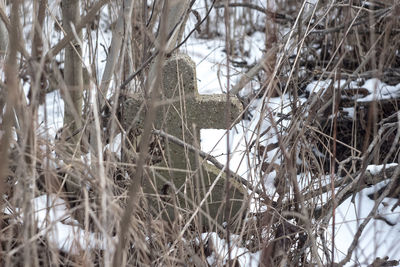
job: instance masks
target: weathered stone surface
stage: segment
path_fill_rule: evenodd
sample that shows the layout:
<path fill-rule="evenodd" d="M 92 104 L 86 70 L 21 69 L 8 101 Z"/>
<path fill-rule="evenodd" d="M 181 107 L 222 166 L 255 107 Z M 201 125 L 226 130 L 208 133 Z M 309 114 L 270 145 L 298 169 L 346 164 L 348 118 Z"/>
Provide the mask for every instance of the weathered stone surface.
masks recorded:
<path fill-rule="evenodd" d="M 227 125 L 226 120 L 226 95 L 199 95 L 197 90 L 196 71 L 194 62 L 186 55 L 178 54 L 167 60 L 163 68 L 163 85 L 162 106 L 158 109 L 157 119 L 154 124 L 155 128 L 163 131 L 180 139 L 189 144 L 200 145 L 200 129 L 208 128 L 225 129 Z M 180 209 L 180 215 L 182 210 L 192 211 L 199 204 L 218 175 L 220 171 L 195 156 L 195 154 L 167 140 L 165 145 L 164 158 L 161 166 L 165 169 L 153 173 L 152 181 L 144 181 L 144 190 L 148 195 L 153 207 L 158 207 L 160 198 L 155 193 L 162 194 L 162 199 L 168 207 L 166 212 L 171 219 L 175 219 L 174 207 Z M 202 209 L 214 219 L 220 223 L 225 220 L 225 173 L 217 183 Z M 139 127 L 142 123 L 143 116 L 138 114 L 141 102 L 139 97 L 132 97 L 124 103 L 125 114 L 122 122 L 124 127 Z M 245 192 L 241 186 L 235 183 L 230 193 L 232 202 L 229 208 L 235 216 L 245 202 L 243 192 Z M 240 103 L 236 98 L 232 98 L 230 103 L 231 123 L 239 116 L 242 110 Z M 203 222 L 210 222 L 205 216 L 201 216 Z"/>

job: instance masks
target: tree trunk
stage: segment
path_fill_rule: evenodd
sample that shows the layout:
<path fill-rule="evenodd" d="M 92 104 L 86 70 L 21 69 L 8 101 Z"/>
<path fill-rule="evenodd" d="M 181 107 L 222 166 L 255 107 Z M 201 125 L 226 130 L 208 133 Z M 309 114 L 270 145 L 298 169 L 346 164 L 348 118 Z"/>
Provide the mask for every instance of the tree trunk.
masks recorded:
<path fill-rule="evenodd" d="M 166 29 L 165 33 L 160 32 L 161 27 L 159 25 L 159 31 L 155 43 L 156 49 L 160 50 L 163 49 L 162 53 L 168 54 L 175 48 L 177 44 L 180 40 L 178 38 L 180 34 L 182 28 L 184 28 L 186 23 L 185 18 L 185 14 L 189 6 L 189 1 L 185 0 L 172 0 L 164 2 L 167 11 L 166 18 L 160 17 L 160 23 L 166 23 Z M 148 78 L 156 77 L 156 71 L 158 71 L 155 64 L 153 63 L 150 68 Z M 149 88 L 153 88 L 154 78 L 153 81 L 149 83 Z M 161 40 L 165 40 L 165 45 L 161 46 Z M 166 19 L 166 21 L 161 21 L 161 19 Z"/>
<path fill-rule="evenodd" d="M 64 76 L 64 80 L 68 90 L 63 95 L 65 104 L 63 136 L 65 137 L 67 141 L 65 145 L 68 146 L 67 151 L 71 157 L 79 157 L 80 151 L 80 134 L 76 134 L 82 125 L 82 111 L 83 89 L 83 83 L 80 41 L 75 38 L 65 49 Z M 65 32 L 74 32 L 79 19 L 80 13 L 80 9 L 79 0 L 63 0 L 61 4 L 62 8 L 63 21 L 63 25 Z M 74 197 L 78 197 L 80 193 L 80 183 L 79 178 L 72 178 L 72 175 L 66 185 L 68 192 L 72 194 Z M 76 35 L 81 39 L 81 33 L 77 31 Z"/>
<path fill-rule="evenodd" d="M 111 79 L 115 69 L 116 64 L 120 54 L 120 50 L 122 46 L 122 43 L 126 26 L 125 23 L 130 23 L 134 0 L 124 0 L 123 8 L 121 7 L 119 18 L 117 19 L 115 28 L 113 31 L 112 40 L 109 54 L 108 55 L 101 82 L 101 87 L 100 85 L 102 95 L 99 96 L 99 108 L 103 107 L 105 101 L 103 97 L 106 97 Z"/>
<path fill-rule="evenodd" d="M 0 60 L 2 61 L 4 58 L 5 57 L 8 44 L 8 32 L 6 26 L 3 21 L 3 20 L 0 19 Z M 5 14 L 5 6 L 3 1 L 0 1 L 0 8 Z"/>

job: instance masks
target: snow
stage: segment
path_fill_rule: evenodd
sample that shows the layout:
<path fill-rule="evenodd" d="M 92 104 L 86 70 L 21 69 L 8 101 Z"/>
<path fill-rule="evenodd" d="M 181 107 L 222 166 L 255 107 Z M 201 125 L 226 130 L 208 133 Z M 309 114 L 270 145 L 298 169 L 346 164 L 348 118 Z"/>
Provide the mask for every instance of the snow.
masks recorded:
<path fill-rule="evenodd" d="M 354 118 L 355 112 L 354 114 L 355 110 L 354 112 L 354 107 L 346 107 L 348 108 L 343 108 L 343 110 L 346 114 L 347 112 L 347 116 L 354 119 L 355 117 Z"/>
<path fill-rule="evenodd" d="M 393 86 L 388 85 L 375 78 L 365 81 L 365 83 L 359 88 L 364 88 L 368 90 L 370 94 L 364 97 L 357 100 L 359 102 L 366 102 L 376 100 L 390 99 L 395 98 L 400 96 L 400 84 Z"/>
<path fill-rule="evenodd" d="M 191 39 L 185 47 L 185 52 L 189 54 L 196 64 L 196 70 L 198 82 L 198 89 L 200 94 L 212 94 L 226 92 L 227 77 L 226 66 L 225 40 L 221 39 L 206 40 L 201 40 Z M 246 50 L 252 51 L 251 56 L 245 59 L 250 64 L 257 62 L 262 56 L 261 48 L 255 44 L 262 40 L 259 34 L 254 34 L 256 41 L 250 37 L 246 37 L 245 44 Z M 230 65 L 231 87 L 234 83 L 231 82 L 238 79 L 245 70 L 240 69 Z"/>
<path fill-rule="evenodd" d="M 307 91 L 310 93 L 317 93 L 322 90 L 324 90 L 330 85 L 331 81 L 332 80 L 323 80 L 319 81 L 313 81 L 307 85 L 306 90 Z"/>
<path fill-rule="evenodd" d="M 79 225 L 77 221 L 70 218 L 70 212 L 64 200 L 63 200 L 54 194 L 50 194 L 46 195 L 42 195 L 35 198 L 30 202 L 33 208 L 34 217 L 41 236 L 46 236 L 50 244 L 54 247 L 73 254 L 77 254 L 83 249 L 101 248 L 100 244 L 101 241 L 92 233 L 84 231 Z M 19 214 L 19 209 L 16 209 L 16 214 Z M 22 217 L 20 217 L 16 220 L 22 221 Z"/>
<path fill-rule="evenodd" d="M 41 125 L 40 130 L 45 136 L 49 140 L 53 140 L 55 137 L 57 132 L 63 125 L 64 106 L 64 102 L 60 96 L 60 92 L 61 91 L 57 90 L 50 93 L 46 94 L 45 100 L 45 104 L 40 106 L 39 105 L 38 118 L 39 125 Z"/>
<path fill-rule="evenodd" d="M 365 81 L 362 85 L 358 85 L 357 81 L 353 81 L 348 84 L 344 89 L 349 90 L 365 89 L 370 93 L 362 98 L 357 98 L 357 102 L 369 102 L 375 100 L 381 100 L 397 98 L 400 96 L 400 83 L 395 86 L 390 86 L 376 78 L 372 78 Z M 333 81 L 330 79 L 323 80 L 313 81 L 306 86 L 306 91 L 310 93 L 317 93 L 328 88 Z M 337 81 L 333 84 L 334 88 L 338 88 L 343 86 L 346 82 L 346 80 Z"/>
<path fill-rule="evenodd" d="M 225 239 L 220 238 L 216 232 L 212 232 L 210 233 L 203 233 L 202 238 L 204 242 L 208 242 L 209 246 L 212 248 L 213 252 L 207 259 L 208 264 L 211 266 L 221 266 L 225 265 L 229 258 L 228 251 L 228 245 Z M 240 266 L 258 267 L 259 261 L 261 255 L 261 251 L 253 253 L 249 252 L 247 248 L 240 247 L 241 239 L 238 235 L 230 235 L 231 243 L 231 253 L 230 257 L 232 260 L 237 258 Z"/>
<path fill-rule="evenodd" d="M 378 173 L 384 169 L 382 168 L 387 168 L 396 166 L 399 164 L 395 163 L 388 163 L 390 164 L 382 165 L 368 165 L 366 170 L 370 172 L 373 175 Z"/>
<path fill-rule="evenodd" d="M 398 206 L 393 212 L 389 210 L 393 207 L 392 206 L 397 200 L 386 198 L 380 206 L 377 213 L 396 225 L 392 226 L 381 220 L 376 217 L 369 222 L 363 232 L 351 261 L 345 266 L 352 266 L 356 263 L 357 266 L 366 266 L 372 262 L 377 257 L 389 256 L 390 259 L 399 259 L 400 244 L 398 238 L 400 234 L 400 209 Z M 353 204 L 351 196 L 336 209 L 335 236 L 335 245 L 336 249 L 335 253 L 337 262 L 344 258 L 358 228 L 358 227 L 367 217 L 374 205 L 374 201 L 369 198 L 368 195 L 374 193 L 388 181 L 384 181 L 377 185 L 363 190 L 356 195 Z M 328 239 L 331 234 L 332 220 L 328 229 L 329 234 Z"/>
<path fill-rule="evenodd" d="M 187 43 L 183 46 L 183 52 L 188 53 L 195 62 L 197 70 L 198 88 L 200 94 L 212 94 L 226 92 L 227 77 L 226 68 L 225 37 L 217 37 L 207 40 L 196 38 L 196 33 L 194 38 L 190 38 Z M 256 32 L 249 36 L 245 34 L 246 30 L 246 26 L 238 25 L 234 25 L 235 32 L 231 35 L 237 35 L 244 36 L 243 45 L 243 51 L 246 55 L 243 59 L 250 65 L 256 62 L 262 57 L 264 48 L 265 34 L 260 32 Z M 231 87 L 245 70 L 233 67 L 230 63 Z M 206 13 L 203 1 L 196 1 L 193 9 L 199 12 L 203 18 Z M 225 26 L 222 20 L 218 25 L 213 25 L 218 33 L 225 33 Z M 195 24 L 189 20 L 186 29 L 186 35 L 193 28 Z M 265 19 L 265 15 L 260 15 L 260 20 Z M 218 9 L 218 12 L 223 12 L 223 9 Z M 239 13 L 241 9 L 236 9 Z"/>
<path fill-rule="evenodd" d="M 121 133 L 119 133 L 114 137 L 111 139 L 112 143 L 106 145 L 105 148 L 105 149 L 109 149 L 111 153 L 112 152 L 117 153 L 117 154 L 121 159 L 121 145 L 122 147 L 121 140 Z"/>

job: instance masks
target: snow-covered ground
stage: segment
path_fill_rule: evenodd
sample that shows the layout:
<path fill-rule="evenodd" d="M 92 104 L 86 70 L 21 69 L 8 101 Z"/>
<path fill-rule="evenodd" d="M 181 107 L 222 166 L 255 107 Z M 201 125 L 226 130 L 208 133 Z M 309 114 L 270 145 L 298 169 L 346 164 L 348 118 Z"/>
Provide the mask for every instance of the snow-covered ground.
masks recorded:
<path fill-rule="evenodd" d="M 102 248 L 102 241 L 94 234 L 84 230 L 76 220 L 71 219 L 71 215 L 64 200 L 53 194 L 43 195 L 37 197 L 32 200 L 32 207 L 34 210 L 34 217 L 37 222 L 38 231 L 38 235 L 47 237 L 50 245 L 69 253 L 77 254 L 84 249 Z M 23 218 L 18 216 L 15 220 L 22 222 Z M 14 214 L 19 214 L 19 209 L 16 209 Z M 10 210 L 6 209 L 6 213 L 10 214 Z"/>
<path fill-rule="evenodd" d="M 353 255 L 352 260 L 345 266 L 365 266 L 372 263 L 375 258 L 387 256 L 391 259 L 399 260 L 400 256 L 400 244 L 399 240 L 400 232 L 400 208 L 398 207 L 392 211 L 390 210 L 399 199 L 387 198 L 379 205 L 376 215 L 367 225 L 363 232 Z M 375 201 L 367 196 L 375 192 L 384 185 L 388 183 L 384 181 L 372 187 L 364 189 L 355 195 L 354 200 L 350 197 L 345 201 L 336 209 L 335 234 L 336 260 L 337 262 L 344 258 L 358 228 L 363 221 L 368 218 L 370 212 L 375 205 Z M 331 228 L 327 230 L 331 232 Z"/>

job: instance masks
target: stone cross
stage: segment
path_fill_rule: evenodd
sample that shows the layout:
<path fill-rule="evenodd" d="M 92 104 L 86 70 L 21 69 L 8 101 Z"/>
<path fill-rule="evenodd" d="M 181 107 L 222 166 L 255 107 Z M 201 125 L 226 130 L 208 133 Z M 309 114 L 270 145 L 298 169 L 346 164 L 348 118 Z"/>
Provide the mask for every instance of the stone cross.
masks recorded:
<path fill-rule="evenodd" d="M 163 67 L 163 87 L 162 104 L 159 108 L 154 127 L 180 139 L 189 144 L 196 146 L 200 145 L 200 128 L 226 129 L 226 95 L 198 95 L 195 63 L 185 54 L 176 54 L 167 59 Z M 145 181 L 143 186 L 144 192 L 153 197 L 157 193 L 163 196 L 154 197 L 153 206 L 161 199 L 168 203 L 164 204 L 169 208 L 168 215 L 172 220 L 174 216 L 173 207 L 190 211 L 195 209 L 219 174 L 219 170 L 207 163 L 203 163 L 200 168 L 198 162 L 204 161 L 196 157 L 194 153 L 176 144 L 166 140 L 161 167 L 167 167 L 155 173 L 152 181 Z M 225 179 L 220 179 L 206 203 L 202 206 L 203 210 L 219 223 L 225 221 L 225 183 L 226 175 L 224 174 Z M 140 105 L 140 98 L 136 96 L 126 100 L 123 106 L 125 111 L 123 116 L 122 123 L 125 128 L 134 128 L 142 124 L 139 118 L 137 125 L 132 125 Z M 236 215 L 244 202 L 243 197 L 244 188 L 236 183 L 231 190 L 231 203 L 229 207 L 232 215 Z M 242 108 L 238 99 L 232 97 L 230 103 L 231 123 L 240 115 Z M 202 223 L 210 221 L 202 215 Z"/>

